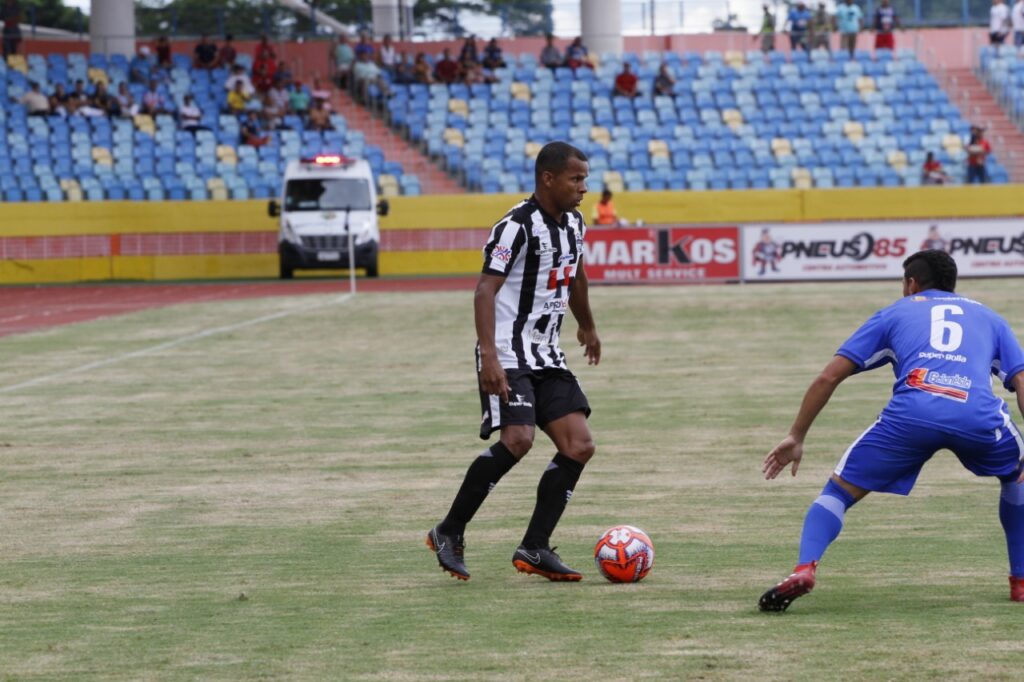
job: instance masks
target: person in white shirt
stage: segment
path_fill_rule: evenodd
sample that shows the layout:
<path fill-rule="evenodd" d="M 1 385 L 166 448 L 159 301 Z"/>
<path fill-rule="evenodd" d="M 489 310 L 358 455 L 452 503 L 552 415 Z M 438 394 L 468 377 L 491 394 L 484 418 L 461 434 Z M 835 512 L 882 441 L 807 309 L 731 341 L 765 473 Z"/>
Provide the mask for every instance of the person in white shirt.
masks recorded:
<path fill-rule="evenodd" d="M 991 45 L 1003 45 L 1010 28 L 1010 11 L 1003 0 L 992 0 L 992 6 L 990 10 L 990 31 L 989 33 Z"/>
<path fill-rule="evenodd" d="M 393 72 L 397 63 L 397 55 L 391 35 L 385 35 L 377 53 L 378 64 L 382 70 L 389 72 Z"/>
<path fill-rule="evenodd" d="M 240 81 L 243 85 L 242 91 L 246 97 L 252 97 L 255 93 L 255 89 L 249 75 L 241 64 L 233 67 L 231 75 L 225 80 L 225 88 L 229 93 L 235 89 L 235 83 Z"/>
<path fill-rule="evenodd" d="M 22 95 L 18 102 L 26 107 L 28 115 L 39 116 L 47 116 L 50 112 L 50 108 L 49 99 L 41 93 L 39 82 L 32 82 L 29 90 Z"/>
<path fill-rule="evenodd" d="M 202 117 L 202 111 L 195 103 L 191 94 L 185 94 L 182 105 L 178 111 L 179 123 L 182 130 L 194 133 L 198 130 L 209 130 L 200 124 Z"/>
<path fill-rule="evenodd" d="M 1014 45 L 1018 47 L 1024 45 L 1024 0 L 1017 0 L 1011 12 L 1011 23 L 1014 34 Z"/>

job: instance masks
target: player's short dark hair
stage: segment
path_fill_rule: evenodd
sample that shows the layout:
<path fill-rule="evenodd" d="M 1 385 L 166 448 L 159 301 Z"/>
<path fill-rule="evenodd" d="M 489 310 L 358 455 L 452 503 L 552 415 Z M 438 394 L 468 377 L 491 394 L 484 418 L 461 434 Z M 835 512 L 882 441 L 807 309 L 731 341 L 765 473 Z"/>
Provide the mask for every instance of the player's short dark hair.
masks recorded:
<path fill-rule="evenodd" d="M 922 289 L 936 289 L 954 293 L 957 279 L 957 266 L 954 259 L 945 251 L 930 249 L 920 251 L 907 258 L 903 263 L 904 273 L 904 279 L 914 278 Z"/>
<path fill-rule="evenodd" d="M 565 142 L 557 141 L 544 145 L 537 157 L 535 167 L 535 179 L 539 181 L 542 173 L 546 171 L 556 175 L 564 170 L 567 166 L 570 158 L 575 158 L 583 162 L 589 162 L 586 154 L 577 148 Z"/>

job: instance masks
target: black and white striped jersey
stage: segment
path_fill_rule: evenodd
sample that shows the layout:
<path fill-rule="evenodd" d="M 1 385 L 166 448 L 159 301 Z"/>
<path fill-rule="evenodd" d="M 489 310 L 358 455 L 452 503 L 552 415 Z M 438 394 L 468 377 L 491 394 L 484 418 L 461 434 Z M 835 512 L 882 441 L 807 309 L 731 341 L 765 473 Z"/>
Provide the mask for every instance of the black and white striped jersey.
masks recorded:
<path fill-rule="evenodd" d="M 483 251 L 484 259 L 483 273 L 506 277 L 496 296 L 495 307 L 495 338 L 500 364 L 507 369 L 566 368 L 564 354 L 559 345 L 559 334 L 563 318 L 568 309 L 569 288 L 581 259 L 586 228 L 582 215 L 577 210 L 565 214 L 561 224 L 543 211 L 534 196 L 514 206 L 494 227 Z"/>

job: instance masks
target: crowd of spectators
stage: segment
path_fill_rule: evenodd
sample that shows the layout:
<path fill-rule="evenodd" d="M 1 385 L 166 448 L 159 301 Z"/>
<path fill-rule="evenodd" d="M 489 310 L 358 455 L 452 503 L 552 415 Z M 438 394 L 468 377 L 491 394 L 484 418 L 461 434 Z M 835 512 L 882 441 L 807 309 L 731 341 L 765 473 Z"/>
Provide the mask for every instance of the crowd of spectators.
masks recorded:
<path fill-rule="evenodd" d="M 816 49 L 832 50 L 832 33 L 839 33 L 839 49 L 846 51 L 852 56 L 857 48 L 858 36 L 866 28 L 864 11 L 852 0 L 842 0 L 837 3 L 835 14 L 829 14 L 825 2 L 819 2 L 816 9 L 812 11 L 804 1 L 800 0 L 790 5 L 781 28 L 789 37 L 791 49 L 808 51 Z M 870 28 L 874 34 L 874 49 L 895 49 L 895 31 L 901 28 L 899 15 L 889 0 L 880 0 L 874 12 Z M 778 31 L 778 18 L 769 5 L 765 3 L 759 30 L 753 37 L 754 42 L 760 41 L 761 50 L 766 53 L 776 50 L 775 38 Z M 993 0 L 999 4 L 1003 0 Z"/>

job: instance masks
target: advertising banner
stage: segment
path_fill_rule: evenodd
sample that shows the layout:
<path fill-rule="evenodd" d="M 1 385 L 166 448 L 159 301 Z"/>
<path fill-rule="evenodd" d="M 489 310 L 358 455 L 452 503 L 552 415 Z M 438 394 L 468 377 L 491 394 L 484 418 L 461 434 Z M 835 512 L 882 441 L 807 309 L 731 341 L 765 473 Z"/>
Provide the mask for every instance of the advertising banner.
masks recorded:
<path fill-rule="evenodd" d="M 857 279 L 897 279 L 902 277 L 902 261 L 916 251 L 929 248 L 945 250 L 955 258 L 962 276 L 1024 275 L 1024 218 L 1000 219 L 940 219 L 936 220 L 806 224 L 768 224 L 743 226 L 743 271 L 745 281 Z"/>
<path fill-rule="evenodd" d="M 592 282 L 613 283 L 696 283 L 710 281 L 737 281 L 740 277 L 739 227 L 666 227 L 592 228 L 587 231 L 584 247 L 584 261 L 588 278 Z"/>

